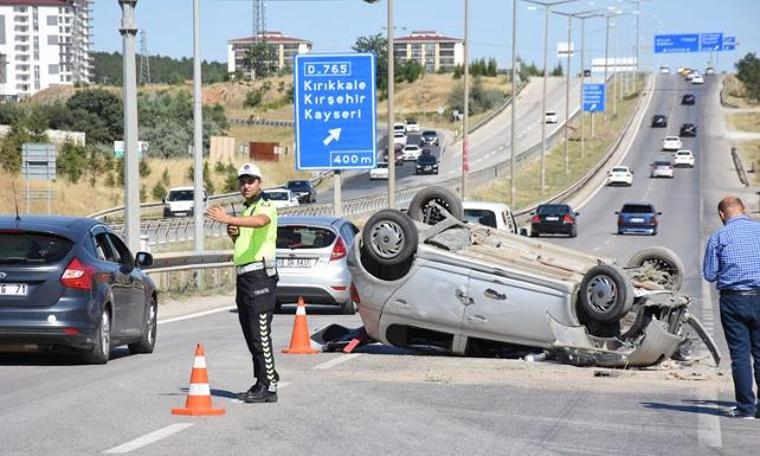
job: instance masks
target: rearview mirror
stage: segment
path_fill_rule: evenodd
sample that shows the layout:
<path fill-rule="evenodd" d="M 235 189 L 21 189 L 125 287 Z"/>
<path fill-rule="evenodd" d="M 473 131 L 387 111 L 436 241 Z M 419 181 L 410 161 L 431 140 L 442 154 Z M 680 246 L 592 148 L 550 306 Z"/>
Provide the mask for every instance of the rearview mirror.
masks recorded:
<path fill-rule="evenodd" d="M 657 215 L 662 215 L 662 212 L 657 212 Z"/>
<path fill-rule="evenodd" d="M 580 212 L 575 212 L 575 216 L 579 216 L 580 214 Z"/>
<path fill-rule="evenodd" d="M 135 265 L 137 268 L 141 268 L 145 266 L 151 266 L 153 263 L 153 257 L 151 253 L 145 252 L 138 252 L 135 258 Z"/>
<path fill-rule="evenodd" d="M 520 236 L 528 236 L 528 233 L 527 228 L 520 228 L 519 233 Z"/>
<path fill-rule="evenodd" d="M 619 211 L 615 211 L 614 213 L 615 215 L 619 215 L 621 213 Z"/>
<path fill-rule="evenodd" d="M 166 199 L 164 196 L 161 200 L 163 204 L 164 202 L 164 204 L 166 203 Z"/>

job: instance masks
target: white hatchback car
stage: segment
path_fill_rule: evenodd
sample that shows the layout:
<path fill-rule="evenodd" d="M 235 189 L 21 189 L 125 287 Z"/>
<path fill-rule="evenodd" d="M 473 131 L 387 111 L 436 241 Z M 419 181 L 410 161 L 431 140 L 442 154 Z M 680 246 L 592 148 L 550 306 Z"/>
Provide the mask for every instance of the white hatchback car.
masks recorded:
<path fill-rule="evenodd" d="M 694 84 L 704 84 L 704 80 L 703 76 L 699 75 L 696 75 L 691 78 L 691 83 Z"/>
<path fill-rule="evenodd" d="M 370 170 L 370 180 L 387 180 L 389 177 L 389 170 L 387 162 L 377 162 L 377 167 Z"/>
<path fill-rule="evenodd" d="M 675 152 L 673 158 L 672 163 L 674 167 L 686 167 L 693 168 L 695 165 L 695 158 L 691 150 L 682 149 Z"/>
<path fill-rule="evenodd" d="M 671 162 L 667 161 L 655 161 L 651 166 L 650 178 L 674 178 L 674 170 Z"/>
<path fill-rule="evenodd" d="M 272 189 L 265 192 L 268 199 L 276 208 L 284 208 L 298 206 L 299 204 L 297 197 L 288 189 Z"/>
<path fill-rule="evenodd" d="M 407 144 L 403 150 L 403 154 L 402 159 L 405 161 L 416 161 L 421 154 L 422 150 L 419 145 L 411 144 Z"/>
<path fill-rule="evenodd" d="M 613 186 L 617 185 L 630 186 L 632 185 L 633 177 L 633 173 L 628 166 L 615 166 L 608 172 L 607 183 L 608 186 Z"/>
<path fill-rule="evenodd" d="M 416 120 L 412 119 L 407 119 L 405 123 L 405 132 L 410 133 L 416 133 L 420 132 L 421 129 L 419 124 Z"/>
<path fill-rule="evenodd" d="M 662 144 L 662 149 L 666 151 L 676 151 L 682 148 L 682 142 L 678 136 L 666 136 Z"/>
<path fill-rule="evenodd" d="M 398 145 L 405 146 L 407 142 L 407 138 L 405 132 L 401 131 L 402 132 L 396 131 L 393 136 L 393 143 L 394 145 Z"/>
<path fill-rule="evenodd" d="M 558 116 L 556 111 L 547 111 L 545 114 L 545 123 L 557 123 L 558 121 Z"/>

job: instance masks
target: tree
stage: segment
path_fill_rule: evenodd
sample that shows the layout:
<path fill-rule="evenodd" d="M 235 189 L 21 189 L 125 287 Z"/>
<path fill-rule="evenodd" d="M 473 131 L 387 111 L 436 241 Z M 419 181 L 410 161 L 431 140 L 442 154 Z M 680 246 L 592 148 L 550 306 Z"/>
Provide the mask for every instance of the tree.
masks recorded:
<path fill-rule="evenodd" d="M 758 59 L 755 53 L 748 53 L 735 64 L 737 71 L 737 78 L 744 83 L 749 97 L 760 101 L 760 59 Z"/>
<path fill-rule="evenodd" d="M 81 178 L 84 174 L 88 165 L 87 152 L 83 146 L 80 146 L 70 141 L 65 141 L 62 146 L 57 158 L 56 163 L 57 172 L 65 177 L 70 182 L 74 184 L 78 183 Z"/>
<path fill-rule="evenodd" d="M 159 200 L 163 200 L 166 196 L 168 192 L 167 188 L 165 187 L 161 181 L 158 181 L 154 187 L 153 188 L 151 193 L 154 199 Z"/>
<path fill-rule="evenodd" d="M 260 105 L 263 98 L 262 91 L 254 89 L 247 92 L 243 104 L 244 107 L 249 108 L 254 108 Z"/>
<path fill-rule="evenodd" d="M 487 69 L 487 75 L 493 77 L 497 76 L 498 69 L 497 64 L 497 62 L 495 58 L 490 58 L 488 62 Z"/>
<path fill-rule="evenodd" d="M 26 130 L 23 126 L 20 121 L 12 123 L 10 132 L 5 137 L 0 148 L 0 165 L 8 172 L 15 175 L 19 173 L 21 169 L 22 159 L 21 149 L 24 142 L 28 142 L 30 138 Z"/>
<path fill-rule="evenodd" d="M 561 62 L 559 62 L 553 69 L 550 76 L 559 77 L 563 76 L 563 68 Z"/>
<path fill-rule="evenodd" d="M 171 182 L 170 177 L 168 172 L 168 168 L 165 168 L 160 181 L 163 185 L 167 188 L 171 186 Z"/>
<path fill-rule="evenodd" d="M 373 35 L 360 36 L 352 47 L 355 52 L 370 53 L 375 54 L 376 72 L 376 79 L 377 89 L 383 92 L 387 92 L 388 88 L 387 74 L 388 70 L 387 40 L 382 34 L 378 33 Z"/>
<path fill-rule="evenodd" d="M 115 139 L 123 137 L 123 106 L 120 98 L 104 89 L 88 89 L 76 92 L 66 103 L 66 107 L 71 111 L 70 123 L 66 126 L 73 130 L 86 132 L 88 142 L 103 143 L 109 143 Z"/>
<path fill-rule="evenodd" d="M 246 50 L 243 61 L 243 65 L 250 70 L 252 67 L 256 78 L 266 77 L 276 73 L 278 65 L 278 59 L 277 50 L 275 46 L 271 44 L 263 42 L 259 42 L 254 44 L 250 49 Z"/>

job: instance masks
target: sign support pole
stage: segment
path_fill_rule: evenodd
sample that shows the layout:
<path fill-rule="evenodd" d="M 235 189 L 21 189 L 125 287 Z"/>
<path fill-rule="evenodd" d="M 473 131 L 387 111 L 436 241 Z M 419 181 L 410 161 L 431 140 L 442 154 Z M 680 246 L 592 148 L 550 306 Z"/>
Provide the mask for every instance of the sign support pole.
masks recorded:
<path fill-rule="evenodd" d="M 335 170 L 333 174 L 334 178 L 334 212 L 336 217 L 342 217 L 342 193 L 341 195 L 342 187 L 341 170 Z M 389 163 L 389 169 L 391 166 Z"/>

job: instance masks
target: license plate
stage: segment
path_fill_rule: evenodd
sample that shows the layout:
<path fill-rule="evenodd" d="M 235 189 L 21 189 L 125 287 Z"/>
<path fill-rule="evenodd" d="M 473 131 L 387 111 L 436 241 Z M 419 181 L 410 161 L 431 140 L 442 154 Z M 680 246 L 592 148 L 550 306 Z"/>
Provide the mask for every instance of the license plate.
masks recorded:
<path fill-rule="evenodd" d="M 635 223 L 643 223 L 645 221 L 644 218 L 635 217 L 630 219 L 630 222 Z"/>
<path fill-rule="evenodd" d="M 185 212 L 175 212 L 174 215 L 177 216 L 185 216 L 188 214 Z"/>
<path fill-rule="evenodd" d="M 558 221 L 559 219 L 559 217 L 555 216 L 548 216 L 544 219 L 547 221 Z"/>
<path fill-rule="evenodd" d="M 0 296 L 28 296 L 28 284 L 8 283 L 2 283 L 0 286 Z"/>
<path fill-rule="evenodd" d="M 432 170 L 432 167 L 430 166 L 425 166 L 424 169 L 427 170 Z"/>
<path fill-rule="evenodd" d="M 310 268 L 314 266 L 316 262 L 316 259 L 302 258 L 277 258 L 276 262 L 278 268 Z"/>

